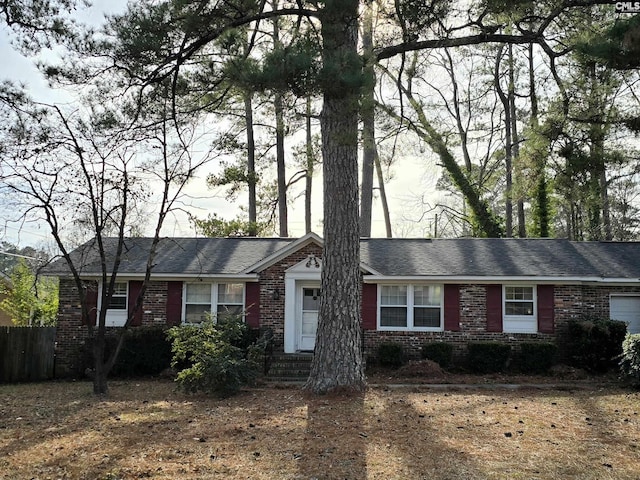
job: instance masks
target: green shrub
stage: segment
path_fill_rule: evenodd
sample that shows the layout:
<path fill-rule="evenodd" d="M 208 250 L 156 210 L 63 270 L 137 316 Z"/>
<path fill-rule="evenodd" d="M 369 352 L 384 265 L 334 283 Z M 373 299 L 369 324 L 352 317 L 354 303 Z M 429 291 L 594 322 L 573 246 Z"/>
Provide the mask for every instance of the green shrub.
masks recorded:
<path fill-rule="evenodd" d="M 200 391 L 222 397 L 233 395 L 244 385 L 253 383 L 261 367 L 256 361 L 255 344 L 244 348 L 240 345 L 247 344 L 248 328 L 241 318 L 233 317 L 217 323 L 210 319 L 197 326 L 186 325 L 171 328 L 168 332 L 168 336 L 172 342 L 172 366 L 189 365 L 179 371 L 176 380 L 179 385 L 185 392 L 192 393 Z"/>
<path fill-rule="evenodd" d="M 557 347 L 554 343 L 546 342 L 534 342 L 528 343 L 521 343 L 520 368 L 523 373 L 546 373 L 555 363 L 555 358 L 557 351 Z"/>
<path fill-rule="evenodd" d="M 586 320 L 573 320 L 568 323 L 568 340 L 567 344 L 569 356 L 569 363 L 573 366 L 595 372 L 605 372 L 610 368 L 617 365 L 619 356 L 622 352 L 622 344 L 626 334 L 626 323 L 614 320 L 598 319 L 588 319 Z"/>
<path fill-rule="evenodd" d="M 378 361 L 381 366 L 398 368 L 405 363 L 405 356 L 402 344 L 393 342 L 386 343 L 383 343 L 378 346 Z"/>
<path fill-rule="evenodd" d="M 439 364 L 441 368 L 446 368 L 451 365 L 453 353 L 453 345 L 443 342 L 435 342 L 423 344 L 421 351 L 421 357 L 424 359 L 428 359 L 434 361 Z"/>
<path fill-rule="evenodd" d="M 146 326 L 131 328 L 125 331 L 123 345 L 109 376 L 127 378 L 159 374 L 170 366 L 172 356 L 170 343 L 166 336 L 167 328 L 159 326 Z M 91 340 L 88 340 L 80 349 L 81 362 L 78 373 L 83 373 L 94 368 L 94 363 Z M 105 338 L 105 354 L 107 358 L 116 348 L 118 337 L 115 333 L 109 332 Z"/>
<path fill-rule="evenodd" d="M 470 342 L 468 345 L 468 356 L 469 368 L 476 373 L 493 373 L 500 372 L 504 370 L 509 359 L 512 347 L 508 344 L 496 342 Z"/>
<path fill-rule="evenodd" d="M 622 353 L 620 359 L 620 366 L 622 374 L 628 379 L 633 382 L 636 386 L 640 386 L 640 334 L 627 334 L 622 345 Z"/>

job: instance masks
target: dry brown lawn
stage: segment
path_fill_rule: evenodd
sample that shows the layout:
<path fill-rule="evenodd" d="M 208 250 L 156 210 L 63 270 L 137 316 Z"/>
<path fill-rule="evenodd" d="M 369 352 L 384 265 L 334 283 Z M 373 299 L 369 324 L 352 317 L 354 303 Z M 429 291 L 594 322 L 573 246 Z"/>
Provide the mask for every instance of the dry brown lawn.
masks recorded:
<path fill-rule="evenodd" d="M 199 395 L 189 396 L 176 392 L 171 381 L 112 381 L 108 398 L 95 398 L 88 382 L 0 385 L 0 478 L 5 479 L 306 479 L 640 479 L 640 393 L 615 386 L 583 386 L 569 389 L 529 388 L 514 390 L 502 389 L 412 386 L 401 388 L 371 387 L 364 395 L 348 398 L 306 398 L 297 387 L 261 386 L 224 401 Z"/>

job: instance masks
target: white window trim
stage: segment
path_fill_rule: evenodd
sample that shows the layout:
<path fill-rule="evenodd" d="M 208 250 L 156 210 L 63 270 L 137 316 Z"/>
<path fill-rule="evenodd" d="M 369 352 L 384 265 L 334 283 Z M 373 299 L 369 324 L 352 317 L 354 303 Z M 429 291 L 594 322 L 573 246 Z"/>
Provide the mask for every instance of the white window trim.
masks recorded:
<path fill-rule="evenodd" d="M 404 331 L 437 332 L 444 331 L 444 285 L 433 283 L 381 283 L 377 285 L 377 330 L 382 331 Z M 414 326 L 414 286 L 440 286 L 440 292 L 439 304 L 440 314 L 440 327 L 418 327 Z M 407 286 L 407 305 L 397 305 L 399 308 L 403 306 L 407 308 L 407 327 L 393 326 L 381 326 L 381 310 L 384 306 L 381 304 L 382 288 L 386 286 Z M 427 306 L 417 305 L 420 307 L 429 307 Z"/>
<path fill-rule="evenodd" d="M 125 309 L 116 309 L 108 308 L 106 309 L 105 324 L 106 327 L 123 327 L 126 323 L 128 317 L 129 307 L 129 281 L 125 280 L 116 280 L 116 283 L 124 283 L 126 286 Z M 101 310 L 102 306 L 102 294 L 105 287 L 102 281 L 99 282 L 98 301 L 98 310 Z"/>
<path fill-rule="evenodd" d="M 242 297 L 242 304 L 233 304 L 225 303 L 221 305 L 241 305 L 243 313 L 246 308 L 246 282 L 228 281 L 221 281 L 219 282 L 184 282 L 183 285 L 182 301 L 181 324 L 186 325 L 199 325 L 199 323 L 191 323 L 186 321 L 187 291 L 187 286 L 190 285 L 206 284 L 210 285 L 211 289 L 210 313 L 215 314 L 218 308 L 218 290 L 220 284 L 240 284 L 243 286 Z M 194 305 L 196 304 L 205 305 L 205 303 L 189 303 Z"/>
<path fill-rule="evenodd" d="M 537 285 L 533 284 L 502 284 L 502 301 L 503 323 L 503 333 L 525 333 L 534 334 L 538 333 L 537 289 Z M 506 289 L 509 287 L 519 287 L 517 288 L 527 287 L 532 288 L 533 315 L 506 315 L 506 305 L 507 301 L 506 296 Z"/>

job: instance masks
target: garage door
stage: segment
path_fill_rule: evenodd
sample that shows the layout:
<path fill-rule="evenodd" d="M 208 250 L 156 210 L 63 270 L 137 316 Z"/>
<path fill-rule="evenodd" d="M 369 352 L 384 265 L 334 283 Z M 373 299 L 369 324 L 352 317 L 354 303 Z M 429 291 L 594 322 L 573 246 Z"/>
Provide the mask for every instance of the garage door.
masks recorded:
<path fill-rule="evenodd" d="M 610 315 L 611 319 L 624 321 L 628 323 L 628 333 L 640 333 L 640 296 L 611 296 L 610 301 Z"/>

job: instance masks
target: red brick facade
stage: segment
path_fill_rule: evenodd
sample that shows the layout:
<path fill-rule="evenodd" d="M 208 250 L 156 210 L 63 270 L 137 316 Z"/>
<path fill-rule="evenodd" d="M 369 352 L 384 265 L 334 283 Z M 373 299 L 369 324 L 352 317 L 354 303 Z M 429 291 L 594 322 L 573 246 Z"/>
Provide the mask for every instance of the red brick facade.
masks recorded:
<path fill-rule="evenodd" d="M 285 274 L 286 270 L 308 258 L 309 254 L 320 258 L 322 254 L 322 248 L 313 243 L 306 246 L 272 266 L 269 267 L 260 273 L 260 328 L 269 328 L 273 331 L 274 339 L 274 351 L 282 351 L 284 344 L 284 318 L 285 296 Z"/>
<path fill-rule="evenodd" d="M 562 346 L 568 320 L 591 316 L 609 318 L 609 298 L 611 294 L 628 293 L 640 294 L 640 287 L 627 287 L 588 285 L 555 285 L 552 290 L 553 312 L 551 330 L 555 333 L 516 334 L 487 329 L 488 302 L 487 293 L 492 287 L 486 285 L 466 284 L 455 286 L 456 291 L 446 293 L 445 299 L 459 299 L 459 307 L 449 304 L 444 306 L 445 315 L 452 315 L 457 318 L 452 322 L 446 318 L 444 323 L 450 330 L 437 332 L 395 331 L 380 331 L 376 329 L 377 313 L 375 290 L 368 284 L 363 312 L 367 318 L 363 318 L 364 331 L 363 336 L 364 353 L 367 358 L 375 356 L 379 343 L 392 341 L 402 343 L 409 357 L 418 357 L 422 344 L 426 342 L 443 341 L 453 344 L 456 356 L 463 357 L 468 341 L 496 340 L 516 345 L 524 341 L 556 341 Z M 306 259 L 310 255 L 321 257 L 321 246 L 311 243 L 265 269 L 259 273 L 259 319 L 252 318 L 251 324 L 258 322 L 261 329 L 270 328 L 274 334 L 274 352 L 283 351 L 285 339 L 284 323 L 285 307 L 285 274 L 288 269 Z M 73 282 L 67 279 L 60 279 L 60 304 L 59 308 L 56 369 L 60 374 L 77 371 L 78 357 L 78 347 L 84 343 L 88 336 L 87 327 L 82 322 L 77 292 Z M 169 282 L 160 281 L 149 284 L 142 307 L 141 326 L 178 324 L 181 298 L 181 282 Z"/>
<path fill-rule="evenodd" d="M 78 372 L 80 365 L 80 349 L 86 342 L 89 336 L 88 326 L 83 323 L 78 292 L 74 282 L 70 279 L 61 278 L 59 285 L 59 309 L 57 326 L 56 351 L 56 376 L 64 376 Z M 160 326 L 167 325 L 167 282 L 152 282 L 148 285 L 142 308 L 142 316 L 141 325 L 148 326 Z M 88 287 L 96 291 L 95 282 Z M 92 312 L 94 320 L 96 314 Z"/>

